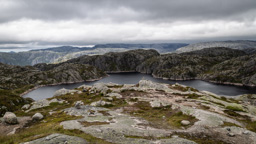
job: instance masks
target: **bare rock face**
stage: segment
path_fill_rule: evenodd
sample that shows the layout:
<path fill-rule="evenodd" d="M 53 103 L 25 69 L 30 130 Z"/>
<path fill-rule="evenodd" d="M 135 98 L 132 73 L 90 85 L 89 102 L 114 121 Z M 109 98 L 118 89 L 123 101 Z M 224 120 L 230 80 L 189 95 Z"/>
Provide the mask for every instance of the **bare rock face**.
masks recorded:
<path fill-rule="evenodd" d="M 101 106 L 110 105 L 112 103 L 104 101 L 100 100 L 101 101 L 97 101 L 90 104 L 92 106 Z"/>
<path fill-rule="evenodd" d="M 110 93 L 108 94 L 107 95 L 107 96 L 112 98 L 113 97 L 117 98 L 118 99 L 122 98 L 122 95 L 121 95 L 117 93 Z"/>
<path fill-rule="evenodd" d="M 48 136 L 28 142 L 22 144 L 85 144 L 89 143 L 85 140 L 81 138 L 73 136 L 70 136 L 62 134 L 52 134 Z"/>
<path fill-rule="evenodd" d="M 56 91 L 54 95 L 55 96 L 66 95 L 64 94 L 79 92 L 76 90 L 70 90 L 63 88 L 61 89 Z"/>
<path fill-rule="evenodd" d="M 33 121 L 37 121 L 43 119 L 44 117 L 41 113 L 37 113 L 33 115 L 32 119 Z"/>
<path fill-rule="evenodd" d="M 3 118 L 5 123 L 10 124 L 18 124 L 18 120 L 15 114 L 11 112 L 6 112 Z"/>

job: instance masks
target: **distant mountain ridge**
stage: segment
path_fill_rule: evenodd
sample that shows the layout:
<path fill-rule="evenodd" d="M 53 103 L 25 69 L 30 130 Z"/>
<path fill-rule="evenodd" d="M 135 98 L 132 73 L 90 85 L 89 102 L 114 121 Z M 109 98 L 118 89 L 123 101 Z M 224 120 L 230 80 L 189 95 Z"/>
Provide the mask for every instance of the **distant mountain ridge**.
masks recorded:
<path fill-rule="evenodd" d="M 238 40 L 236 41 L 222 41 L 208 42 L 204 42 L 192 44 L 189 45 L 178 49 L 176 51 L 177 53 L 188 52 L 199 50 L 206 48 L 219 47 L 225 47 L 229 48 L 242 50 L 248 53 L 251 53 L 256 51 L 256 41 L 242 40 Z"/>
<path fill-rule="evenodd" d="M 57 63 L 64 62 L 71 59 L 79 57 L 83 55 L 101 55 L 110 52 L 122 52 L 130 50 L 139 49 L 154 49 L 158 51 L 160 53 L 172 52 L 181 47 L 186 46 L 189 44 L 177 43 L 163 43 L 161 44 L 102 44 L 96 45 L 93 47 L 82 47 L 64 46 L 44 49 L 34 50 L 24 52 L 12 53 L 0 52 L 0 62 L 7 64 L 14 65 L 22 65 L 20 66 L 29 65 L 34 65 L 40 63 Z"/>

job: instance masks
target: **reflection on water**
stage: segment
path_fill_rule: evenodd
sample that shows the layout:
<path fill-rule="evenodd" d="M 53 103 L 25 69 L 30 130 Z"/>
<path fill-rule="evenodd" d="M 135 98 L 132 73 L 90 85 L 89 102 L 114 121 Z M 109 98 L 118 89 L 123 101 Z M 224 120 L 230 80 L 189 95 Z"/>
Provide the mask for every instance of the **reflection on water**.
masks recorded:
<path fill-rule="evenodd" d="M 105 78 L 98 81 L 90 82 L 85 82 L 73 84 L 64 85 L 48 86 L 40 88 L 37 89 L 23 96 L 25 97 L 29 97 L 35 99 L 33 100 L 38 100 L 52 97 L 55 91 L 61 89 L 61 88 L 72 89 L 84 84 L 88 85 L 92 85 L 95 83 L 103 82 L 106 83 L 111 82 L 119 84 L 137 84 L 141 79 L 145 79 L 160 83 L 164 83 L 173 84 L 177 82 L 178 83 L 189 86 L 195 88 L 199 90 L 204 90 L 212 92 L 219 95 L 230 96 L 234 96 L 244 94 L 251 94 L 256 93 L 256 89 L 254 88 L 247 87 L 243 87 L 224 85 L 220 85 L 207 82 L 199 80 L 177 81 L 172 81 L 155 78 L 154 79 L 151 75 L 136 73 L 121 73 L 117 74 L 109 74 L 110 76 Z"/>

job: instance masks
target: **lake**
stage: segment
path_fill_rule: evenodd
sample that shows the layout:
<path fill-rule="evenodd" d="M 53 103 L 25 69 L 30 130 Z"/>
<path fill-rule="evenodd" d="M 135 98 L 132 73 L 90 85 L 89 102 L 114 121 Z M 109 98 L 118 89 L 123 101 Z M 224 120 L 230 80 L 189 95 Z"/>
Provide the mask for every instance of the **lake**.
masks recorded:
<path fill-rule="evenodd" d="M 104 78 L 100 80 L 91 82 L 86 82 L 71 84 L 65 84 L 53 86 L 48 86 L 42 87 L 32 91 L 25 95 L 23 96 L 25 97 L 29 97 L 35 100 L 39 100 L 52 97 L 56 91 L 62 88 L 71 89 L 77 88 L 78 87 L 84 84 L 88 85 L 92 85 L 96 83 L 102 82 L 106 83 L 111 82 L 119 84 L 137 84 L 141 79 L 145 79 L 150 80 L 154 82 L 172 84 L 178 83 L 195 88 L 199 90 L 205 90 L 214 93 L 218 95 L 227 96 L 235 96 L 243 94 L 256 94 L 256 90 L 255 88 L 247 87 L 243 87 L 227 85 L 223 85 L 211 83 L 200 80 L 177 81 L 164 80 L 162 79 L 152 77 L 151 75 L 138 73 L 119 73 L 117 74 L 109 74 L 109 77 Z"/>

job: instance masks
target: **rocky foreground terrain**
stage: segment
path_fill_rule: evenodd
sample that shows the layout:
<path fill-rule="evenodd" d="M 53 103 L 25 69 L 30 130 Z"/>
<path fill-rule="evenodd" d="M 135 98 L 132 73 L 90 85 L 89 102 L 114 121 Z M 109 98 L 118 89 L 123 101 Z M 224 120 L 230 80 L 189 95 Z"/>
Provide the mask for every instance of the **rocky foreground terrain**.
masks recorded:
<path fill-rule="evenodd" d="M 101 144 L 116 143 L 139 144 L 143 143 L 162 144 L 186 144 L 207 143 L 256 144 L 256 95 L 243 95 L 238 97 L 232 98 L 221 97 L 205 91 L 199 91 L 192 88 L 177 84 L 172 85 L 156 83 L 146 80 L 141 80 L 138 84 L 132 85 L 119 85 L 111 83 L 98 83 L 92 86 L 83 85 L 73 90 L 61 89 L 56 92 L 54 97 L 50 99 L 32 102 L 23 106 L 22 109 L 13 113 L 7 112 L 1 120 L 0 127 L 0 142 L 4 144 L 14 143 L 33 144 L 49 144 L 51 143 L 72 144 L 81 143 L 79 144 L 94 143 Z"/>

